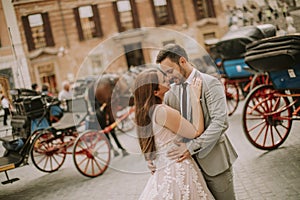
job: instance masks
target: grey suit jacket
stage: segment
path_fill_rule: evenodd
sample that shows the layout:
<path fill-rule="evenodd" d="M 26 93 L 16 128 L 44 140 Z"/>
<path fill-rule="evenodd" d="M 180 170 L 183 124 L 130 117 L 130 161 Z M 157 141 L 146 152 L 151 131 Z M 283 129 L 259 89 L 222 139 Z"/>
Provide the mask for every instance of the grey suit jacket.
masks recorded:
<path fill-rule="evenodd" d="M 200 101 L 203 109 L 205 130 L 202 135 L 188 142 L 187 143 L 187 147 L 191 154 L 195 156 L 203 171 L 210 176 L 215 176 L 229 169 L 237 157 L 237 154 L 225 133 L 228 127 L 228 119 L 225 94 L 223 85 L 219 80 L 212 76 L 197 71 L 194 77 L 200 77 L 202 80 L 202 93 Z M 180 111 L 180 92 L 181 88 L 180 85 L 172 85 L 170 90 L 166 93 L 164 101 L 168 105 Z"/>

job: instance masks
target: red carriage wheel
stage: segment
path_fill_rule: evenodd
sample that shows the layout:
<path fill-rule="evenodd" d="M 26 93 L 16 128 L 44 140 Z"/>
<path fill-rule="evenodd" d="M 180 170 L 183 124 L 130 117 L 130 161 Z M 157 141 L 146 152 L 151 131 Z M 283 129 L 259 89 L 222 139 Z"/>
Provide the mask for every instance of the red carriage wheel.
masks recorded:
<path fill-rule="evenodd" d="M 53 132 L 50 131 L 52 130 L 45 130 L 41 131 L 37 131 L 36 136 L 33 141 L 33 147 L 31 153 L 31 158 L 34 165 L 40 170 L 44 172 L 53 172 L 58 170 L 63 164 L 65 160 L 66 156 L 66 148 L 63 144 L 61 138 L 55 136 Z"/>
<path fill-rule="evenodd" d="M 292 106 L 289 106 L 289 102 L 288 98 L 283 96 L 270 85 L 262 85 L 255 88 L 248 96 L 245 103 L 243 110 L 243 128 L 247 138 L 254 146 L 260 149 L 265 150 L 272 150 L 277 148 L 285 141 L 288 136 L 292 125 L 292 114 L 293 110 Z"/>
<path fill-rule="evenodd" d="M 238 106 L 239 100 L 239 93 L 238 86 L 233 82 L 227 80 L 226 79 L 224 83 L 227 106 L 228 115 L 230 116 L 234 113 Z"/>
<path fill-rule="evenodd" d="M 110 162 L 110 146 L 108 141 L 105 135 L 99 131 L 93 130 L 87 130 L 78 137 L 74 145 L 73 154 L 73 160 L 76 167 L 79 172 L 85 176 L 90 177 L 96 177 L 103 174 L 107 169 Z"/>

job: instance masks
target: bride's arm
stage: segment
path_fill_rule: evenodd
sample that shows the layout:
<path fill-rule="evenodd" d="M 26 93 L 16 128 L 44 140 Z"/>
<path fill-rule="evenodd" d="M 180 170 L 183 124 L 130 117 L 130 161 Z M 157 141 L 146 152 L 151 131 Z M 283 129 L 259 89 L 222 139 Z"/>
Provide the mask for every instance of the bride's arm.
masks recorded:
<path fill-rule="evenodd" d="M 203 127 L 202 126 L 201 130 L 197 130 L 193 124 L 192 124 L 180 115 L 179 111 L 176 110 L 166 105 L 164 105 L 157 109 L 155 119 L 156 123 L 160 124 L 160 125 L 165 127 L 170 130 L 175 134 L 177 134 L 183 137 L 192 139 L 199 136 L 203 131 Z"/>

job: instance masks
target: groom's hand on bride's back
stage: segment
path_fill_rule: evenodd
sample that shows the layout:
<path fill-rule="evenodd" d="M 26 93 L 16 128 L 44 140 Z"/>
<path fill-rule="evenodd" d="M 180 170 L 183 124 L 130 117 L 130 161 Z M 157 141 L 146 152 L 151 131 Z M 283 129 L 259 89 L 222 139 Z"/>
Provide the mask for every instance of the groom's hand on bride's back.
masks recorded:
<path fill-rule="evenodd" d="M 191 155 L 187 148 L 185 143 L 181 142 L 175 142 L 176 146 L 172 147 L 167 153 L 167 155 L 170 159 L 175 160 L 177 160 L 177 162 L 181 162 L 187 158 L 191 156 Z"/>

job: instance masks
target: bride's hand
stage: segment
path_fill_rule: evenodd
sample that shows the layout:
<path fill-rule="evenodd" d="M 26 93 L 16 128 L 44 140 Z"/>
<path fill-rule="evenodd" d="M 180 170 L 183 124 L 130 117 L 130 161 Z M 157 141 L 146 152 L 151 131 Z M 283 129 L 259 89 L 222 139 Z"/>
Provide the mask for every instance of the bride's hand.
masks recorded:
<path fill-rule="evenodd" d="M 195 95 L 195 99 L 196 97 L 199 101 L 201 96 L 202 90 L 202 80 L 200 78 L 196 78 L 196 76 L 193 80 L 191 85 L 190 86 L 191 89 L 193 94 Z"/>
<path fill-rule="evenodd" d="M 155 173 L 156 169 L 156 167 L 152 160 L 148 160 L 148 167 L 150 170 L 152 175 Z"/>

